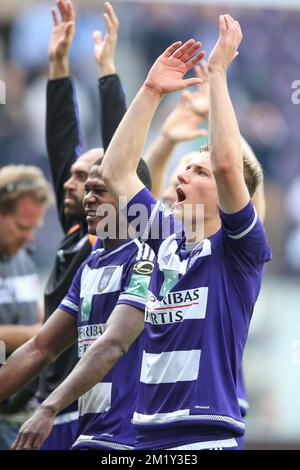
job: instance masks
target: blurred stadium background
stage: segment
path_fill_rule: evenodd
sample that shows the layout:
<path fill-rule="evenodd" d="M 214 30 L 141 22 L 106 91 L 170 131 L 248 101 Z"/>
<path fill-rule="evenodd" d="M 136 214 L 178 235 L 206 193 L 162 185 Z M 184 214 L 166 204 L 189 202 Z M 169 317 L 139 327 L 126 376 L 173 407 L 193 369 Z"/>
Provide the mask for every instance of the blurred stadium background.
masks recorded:
<path fill-rule="evenodd" d="M 246 382 L 250 401 L 246 435 L 248 448 L 300 449 L 300 168 L 300 105 L 292 103 L 292 83 L 300 78 L 300 0 L 282 0 L 174 1 L 134 1 L 117 0 L 112 2 L 121 21 L 117 57 L 118 72 L 123 80 L 129 104 L 143 80 L 152 62 L 171 41 L 193 37 L 203 42 L 205 50 L 209 53 L 217 37 L 218 14 L 228 12 L 238 18 L 243 28 L 244 38 L 238 59 L 230 69 L 230 89 L 238 115 L 242 133 L 252 146 L 264 168 L 267 204 L 266 230 L 273 252 L 273 260 L 267 267 L 263 288 L 254 316 L 245 357 Z M 12 163 L 38 164 L 49 176 L 44 137 L 45 93 L 47 74 L 47 45 L 51 27 L 50 7 L 54 4 L 47 0 L 12 0 L 0 3 L 0 79 L 6 83 L 6 104 L 0 104 L 0 166 Z M 85 149 L 100 145 L 96 88 L 97 72 L 93 57 L 92 32 L 97 29 L 105 30 L 102 18 L 102 0 L 74 0 L 78 18 L 76 36 L 71 52 L 71 72 L 76 79 Z M 61 232 L 54 207 L 48 214 L 43 228 L 38 231 L 36 257 L 40 274 L 44 280 L 48 274 Z M 149 139 L 149 143 L 178 98 L 174 93 L 164 100 L 155 119 Z M 180 155 L 198 146 L 201 142 L 193 142 L 178 147 L 172 166 Z"/>

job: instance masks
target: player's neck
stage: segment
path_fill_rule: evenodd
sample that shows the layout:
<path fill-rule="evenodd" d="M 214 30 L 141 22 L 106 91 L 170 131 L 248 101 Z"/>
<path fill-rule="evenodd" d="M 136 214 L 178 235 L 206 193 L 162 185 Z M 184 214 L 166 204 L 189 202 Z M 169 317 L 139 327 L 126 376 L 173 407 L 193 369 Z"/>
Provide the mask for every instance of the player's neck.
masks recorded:
<path fill-rule="evenodd" d="M 192 224 L 192 230 L 189 224 L 185 224 L 184 228 L 185 230 L 186 242 L 189 244 L 199 243 L 204 240 L 208 238 L 214 234 L 220 229 L 221 224 L 219 218 L 213 218 L 209 219 L 205 219 L 202 224 Z"/>
<path fill-rule="evenodd" d="M 124 239 L 108 239 L 108 238 L 103 240 L 103 244 L 104 248 L 106 251 L 111 250 L 113 250 L 122 245 L 128 241 L 128 238 Z"/>

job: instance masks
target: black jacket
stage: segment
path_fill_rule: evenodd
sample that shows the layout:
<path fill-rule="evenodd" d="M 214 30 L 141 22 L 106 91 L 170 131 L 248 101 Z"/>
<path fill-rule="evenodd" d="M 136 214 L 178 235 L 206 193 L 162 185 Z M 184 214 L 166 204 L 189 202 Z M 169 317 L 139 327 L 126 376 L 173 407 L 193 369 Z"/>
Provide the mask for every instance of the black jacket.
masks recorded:
<path fill-rule="evenodd" d="M 76 272 L 82 263 L 89 255 L 92 247 L 88 237 L 85 221 L 78 221 L 78 225 L 71 225 L 64 216 L 64 191 L 63 186 L 70 174 L 70 168 L 77 158 L 83 153 L 80 126 L 74 85 L 70 78 L 66 78 L 49 81 L 47 87 L 46 139 L 48 153 L 60 222 L 64 231 L 65 235 L 58 248 L 52 270 L 45 288 L 45 320 L 55 311 L 64 297 L 67 293 Z M 116 129 L 126 110 L 125 96 L 119 77 L 115 75 L 110 75 L 99 80 L 98 86 L 100 99 L 99 114 L 104 149 L 106 149 Z M 78 360 L 77 345 L 73 345 L 67 350 L 41 374 L 37 396 L 39 400 L 44 400 L 69 374 Z"/>

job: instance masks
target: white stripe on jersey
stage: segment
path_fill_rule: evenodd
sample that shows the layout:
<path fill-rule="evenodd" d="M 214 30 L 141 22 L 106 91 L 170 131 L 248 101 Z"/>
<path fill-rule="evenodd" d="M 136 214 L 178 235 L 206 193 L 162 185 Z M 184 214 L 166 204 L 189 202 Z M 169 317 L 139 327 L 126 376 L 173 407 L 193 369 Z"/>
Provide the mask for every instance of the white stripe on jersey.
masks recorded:
<path fill-rule="evenodd" d="M 238 402 L 240 407 L 244 408 L 246 411 L 249 407 L 249 404 L 245 399 L 239 398 L 238 397 Z"/>
<path fill-rule="evenodd" d="M 147 225 L 143 234 L 141 238 L 143 239 L 141 240 L 147 240 L 149 237 L 150 231 L 154 220 L 156 215 L 159 210 L 160 206 L 160 202 L 158 201 L 157 201 L 148 219 Z"/>
<path fill-rule="evenodd" d="M 126 291 L 125 293 L 120 295 L 118 300 L 117 303 L 117 304 L 121 304 L 122 302 L 122 301 L 126 300 L 140 304 L 141 309 L 144 311 L 146 302 L 146 298 L 134 295 L 126 294 Z"/>
<path fill-rule="evenodd" d="M 213 449 L 230 448 L 239 446 L 238 445 L 236 439 L 232 438 L 228 439 L 215 441 L 213 441 L 200 442 L 169 448 L 165 450 L 194 450 Z"/>
<path fill-rule="evenodd" d="M 190 409 L 187 409 L 183 410 L 178 410 L 173 412 L 167 413 L 157 413 L 150 415 L 134 412 L 133 419 L 133 424 L 150 424 L 165 423 L 172 422 L 177 420 L 181 420 L 182 418 L 187 419 L 190 413 Z"/>
<path fill-rule="evenodd" d="M 154 354 L 143 352 L 141 375 L 140 381 L 146 384 L 153 384 L 172 383 L 197 380 L 198 376 L 201 351 L 199 350 L 190 350 L 188 351 L 178 351 L 166 352 L 159 354 Z"/>
<path fill-rule="evenodd" d="M 155 257 L 155 253 L 154 252 L 150 247 L 149 245 L 145 243 L 141 243 L 138 239 L 135 238 L 134 241 L 136 244 L 138 248 L 138 253 L 136 257 L 136 260 L 148 260 L 153 261 Z"/>
<path fill-rule="evenodd" d="M 134 447 L 123 444 L 118 443 L 104 440 L 95 439 L 93 435 L 85 435 L 81 434 L 72 446 L 73 449 L 76 445 L 77 448 L 79 444 L 85 445 L 83 444 L 88 444 L 90 443 L 95 444 L 99 444 L 100 450 L 104 447 L 109 449 L 122 450 L 132 450 L 135 448 Z"/>
<path fill-rule="evenodd" d="M 138 252 L 136 258 L 136 260 L 140 260 L 142 256 L 143 248 L 144 245 L 137 239 L 135 237 L 134 241 L 138 248 Z"/>
<path fill-rule="evenodd" d="M 147 425 L 166 424 L 174 422 L 178 422 L 199 421 L 199 423 L 204 420 L 213 422 L 215 421 L 226 422 L 234 425 L 243 430 L 245 429 L 245 424 L 232 418 L 228 416 L 220 415 L 191 415 L 190 410 L 186 409 L 184 410 L 178 410 L 174 412 L 166 413 L 157 413 L 150 415 L 135 412 L 132 419 L 133 424 L 138 425 Z"/>
<path fill-rule="evenodd" d="M 77 305 L 70 301 L 65 298 L 64 298 L 62 302 L 61 301 L 61 305 L 69 308 L 75 311 L 76 312 L 78 312 L 79 308 L 78 305 Z"/>
<path fill-rule="evenodd" d="M 97 384 L 91 389 L 79 398 L 78 406 L 79 410 L 79 415 L 81 416 L 88 413 L 100 413 L 106 411 L 110 408 L 111 404 L 112 387 L 112 383 L 106 383 L 102 382 Z"/>
<path fill-rule="evenodd" d="M 233 239 L 240 239 L 247 235 L 252 229 L 255 225 L 257 221 L 257 213 L 255 207 L 253 207 L 254 209 L 255 216 L 253 221 L 249 227 L 239 234 L 235 235 L 230 235 L 228 234 L 229 237 Z"/>
<path fill-rule="evenodd" d="M 78 411 L 72 411 L 74 412 L 65 413 L 60 415 L 56 417 L 54 421 L 54 425 L 59 425 L 72 422 L 78 420 L 79 416 L 79 415 Z"/>

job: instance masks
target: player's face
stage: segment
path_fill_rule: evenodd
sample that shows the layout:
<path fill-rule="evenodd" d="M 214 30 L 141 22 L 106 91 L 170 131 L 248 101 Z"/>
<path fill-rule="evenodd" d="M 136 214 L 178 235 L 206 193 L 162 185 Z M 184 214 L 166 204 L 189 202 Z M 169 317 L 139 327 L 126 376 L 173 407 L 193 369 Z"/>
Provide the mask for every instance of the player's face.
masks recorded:
<path fill-rule="evenodd" d="M 163 202 L 171 208 L 173 208 L 173 206 L 177 199 L 177 196 L 176 189 L 178 185 L 178 181 L 177 174 L 181 172 L 184 169 L 177 167 L 169 180 L 167 187 L 164 190 L 162 194 L 162 198 Z"/>
<path fill-rule="evenodd" d="M 116 227 L 118 223 L 118 209 L 114 199 L 108 191 L 103 181 L 98 172 L 100 166 L 93 166 L 90 171 L 84 186 L 85 194 L 83 201 L 83 204 L 89 233 L 94 235 L 97 234 L 100 238 L 103 230 L 107 232 L 107 230 L 111 229 L 112 233 L 116 233 Z M 107 226 L 111 224 L 111 228 Z"/>
<path fill-rule="evenodd" d="M 41 222 L 44 214 L 44 208 L 29 197 L 26 196 L 18 202 L 15 212 L 6 215 L 0 214 L 0 252 L 2 255 L 11 256 L 15 255 L 25 244 L 34 240 L 35 236 L 35 231 L 37 227 Z"/>
<path fill-rule="evenodd" d="M 80 220 L 85 217 L 82 203 L 84 195 L 84 185 L 87 179 L 89 171 L 94 162 L 101 156 L 100 151 L 94 149 L 84 154 L 72 165 L 70 173 L 70 178 L 65 182 L 64 187 L 65 192 L 64 201 L 64 215 L 70 219 Z"/>
<path fill-rule="evenodd" d="M 185 171 L 185 169 L 188 164 L 199 152 L 191 152 L 184 155 L 179 162 L 172 174 L 169 180 L 167 185 L 162 194 L 162 201 L 172 209 L 177 199 L 177 195 L 176 191 L 178 184 L 178 175 Z"/>
<path fill-rule="evenodd" d="M 187 205 L 192 208 L 191 212 L 193 220 L 195 216 L 197 204 L 204 204 L 204 219 L 209 219 L 219 216 L 218 205 L 216 181 L 213 173 L 209 155 L 209 152 L 201 152 L 194 156 L 194 158 L 190 161 L 185 170 L 178 175 L 178 184 L 176 189 L 177 197 L 174 206 L 174 213 L 175 217 L 181 217 L 183 212 L 185 218 Z"/>

